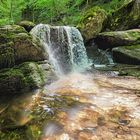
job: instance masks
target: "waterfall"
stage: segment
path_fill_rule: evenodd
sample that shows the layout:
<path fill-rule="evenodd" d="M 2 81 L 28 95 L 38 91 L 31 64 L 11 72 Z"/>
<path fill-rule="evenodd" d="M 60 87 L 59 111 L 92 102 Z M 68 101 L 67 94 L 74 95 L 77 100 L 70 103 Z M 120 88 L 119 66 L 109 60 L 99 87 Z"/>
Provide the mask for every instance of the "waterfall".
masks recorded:
<path fill-rule="evenodd" d="M 83 41 L 83 39 L 79 31 L 75 27 L 63 26 L 52 26 L 44 24 L 40 24 L 36 26 L 31 30 L 31 35 L 37 39 L 39 39 L 41 42 L 44 48 L 45 48 L 46 54 L 48 54 L 50 63 L 51 63 L 55 70 L 57 74 L 65 74 L 70 72 L 81 71 L 82 71 L 89 67 L 90 64 L 87 56 L 85 47 Z"/>

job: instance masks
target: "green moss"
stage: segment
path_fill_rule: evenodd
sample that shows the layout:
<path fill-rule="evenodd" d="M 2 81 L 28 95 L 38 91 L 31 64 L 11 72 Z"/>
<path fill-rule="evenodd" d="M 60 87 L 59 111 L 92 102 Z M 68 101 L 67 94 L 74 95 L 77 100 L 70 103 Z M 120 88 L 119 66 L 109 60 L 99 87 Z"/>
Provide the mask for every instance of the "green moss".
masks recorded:
<path fill-rule="evenodd" d="M 45 82 L 44 78 L 43 71 L 36 63 L 28 63 L 26 62 L 16 67 L 9 69 L 5 69 L 0 71 L 0 86 L 1 94 L 19 94 L 36 88 L 42 86 Z"/>
<path fill-rule="evenodd" d="M 107 24 L 106 25 L 107 30 L 124 30 L 137 27 L 138 26 L 140 22 L 139 18 L 140 18 L 139 10 L 139 6 L 135 3 L 138 3 L 132 0 L 129 0 L 125 2 L 122 1 L 122 6 L 121 6 L 110 14 L 112 16 L 110 16 Z"/>
<path fill-rule="evenodd" d="M 123 53 L 128 55 L 129 56 L 133 58 L 139 59 L 140 61 L 140 46 L 138 43 L 138 45 L 124 46 L 118 47 L 117 50 Z"/>
<path fill-rule="evenodd" d="M 139 49 L 140 51 L 140 44 L 136 45 L 126 46 L 123 47 L 130 50 L 134 50 L 137 49 L 135 50 Z"/>
<path fill-rule="evenodd" d="M 12 131 L 6 131 L 6 133 L 1 131 L 0 132 L 0 139 L 3 140 L 28 140 L 28 138 L 25 134 L 25 132 L 21 129 L 16 129 Z"/>
<path fill-rule="evenodd" d="M 106 19 L 107 18 L 106 13 L 104 10 L 99 7 L 96 6 L 88 10 L 82 15 L 81 20 L 80 20 L 78 25 L 77 26 L 80 30 L 85 40 L 88 40 L 93 38 L 103 29 L 104 23 Z"/>
<path fill-rule="evenodd" d="M 14 46 L 13 42 L 11 42 L 1 45 L 0 46 L 0 68 L 11 67 L 15 65 L 14 51 L 13 44 Z"/>
<path fill-rule="evenodd" d="M 37 85 L 39 86 L 40 84 L 40 86 L 44 84 L 45 82 L 44 77 L 44 75 L 45 77 L 44 72 L 42 68 L 40 68 L 38 64 L 34 62 L 35 63 L 31 62 L 33 63 L 29 62 L 24 62 L 26 63 L 21 64 L 19 67 L 21 71 L 22 71 L 25 76 L 26 74 L 27 79 L 27 83 L 28 83 L 32 84 L 29 86 L 34 87 L 34 82 L 39 84 Z"/>

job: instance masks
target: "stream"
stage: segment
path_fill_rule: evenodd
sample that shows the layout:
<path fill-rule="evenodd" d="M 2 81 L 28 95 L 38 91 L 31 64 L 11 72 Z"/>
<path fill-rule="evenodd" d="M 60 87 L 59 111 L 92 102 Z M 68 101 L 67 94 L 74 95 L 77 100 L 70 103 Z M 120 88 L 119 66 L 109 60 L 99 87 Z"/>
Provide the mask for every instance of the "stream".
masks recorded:
<path fill-rule="evenodd" d="M 38 90 L 33 94 L 31 94 L 21 97 L 15 99 L 8 108 L 10 113 L 14 111 L 16 116 L 13 121 L 17 126 L 21 126 L 26 124 L 32 131 L 32 136 L 29 132 L 23 135 L 28 135 L 34 140 L 38 139 L 43 140 L 103 140 L 140 140 L 140 80 L 130 77 L 118 77 L 111 74 L 103 74 L 99 73 L 72 73 L 64 76 L 49 85 L 47 85 L 42 89 Z M 8 128 L 10 125 L 8 123 Z M 14 128 L 12 125 L 12 129 Z"/>

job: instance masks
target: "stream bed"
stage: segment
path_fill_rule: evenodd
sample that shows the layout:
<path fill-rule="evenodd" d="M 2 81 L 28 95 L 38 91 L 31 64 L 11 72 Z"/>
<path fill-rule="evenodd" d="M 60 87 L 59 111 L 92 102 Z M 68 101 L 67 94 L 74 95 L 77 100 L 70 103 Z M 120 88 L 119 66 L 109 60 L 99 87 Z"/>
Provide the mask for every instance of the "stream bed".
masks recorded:
<path fill-rule="evenodd" d="M 47 85 L 42 89 L 37 90 L 33 93 L 29 93 L 22 96 L 14 99 L 5 104 L 4 103 L 0 105 L 1 114 L 0 118 L 1 124 L 0 139 L 5 140 L 46 140 L 140 140 L 140 80 L 136 78 L 130 77 L 121 77 L 97 73 L 93 74 L 89 73 L 74 73 L 63 76 L 49 85 Z"/>

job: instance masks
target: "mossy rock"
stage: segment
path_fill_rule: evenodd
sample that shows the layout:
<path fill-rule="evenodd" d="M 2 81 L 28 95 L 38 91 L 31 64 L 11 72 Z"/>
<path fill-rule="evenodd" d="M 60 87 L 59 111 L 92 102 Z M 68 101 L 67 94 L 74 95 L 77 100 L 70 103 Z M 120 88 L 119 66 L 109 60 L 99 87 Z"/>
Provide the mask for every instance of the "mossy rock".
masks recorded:
<path fill-rule="evenodd" d="M 0 45 L 0 68 L 9 67 L 13 67 L 15 64 L 14 47 L 13 48 L 14 44 L 13 42 L 10 42 L 2 45 Z"/>
<path fill-rule="evenodd" d="M 140 29 L 133 29 L 131 30 L 121 31 L 107 32 L 103 32 L 98 35 L 95 39 L 95 43 L 97 44 L 100 49 L 104 49 L 113 48 L 119 46 L 131 45 L 135 44 L 139 44 L 140 42 Z"/>
<path fill-rule="evenodd" d="M 0 27 L 0 69 L 4 68 L 8 68 L 14 66 L 15 64 L 19 64 L 28 61 L 38 61 L 46 59 L 43 46 L 39 43 L 39 39 L 38 41 L 34 40 L 32 36 L 22 27 L 17 25 L 6 25 L 8 26 L 4 26 Z"/>
<path fill-rule="evenodd" d="M 140 4 L 139 0 L 126 0 L 122 6 L 111 14 L 111 16 L 109 16 L 109 19 L 105 27 L 106 27 L 106 30 L 114 30 L 112 31 L 119 30 L 124 30 L 138 27 L 138 26 L 140 23 Z"/>
<path fill-rule="evenodd" d="M 38 66 L 38 64 L 31 62 L 26 62 L 14 68 L 8 69 L 4 69 L 0 71 L 0 96 L 12 96 L 23 93 L 23 92 L 32 90 L 33 89 L 37 88 L 41 86 L 45 83 L 44 78 L 44 73 L 42 68 Z"/>
<path fill-rule="evenodd" d="M 98 7 L 94 7 L 90 9 L 86 12 L 85 13 L 82 17 L 80 23 L 79 21 L 78 27 L 80 30 L 85 40 L 86 41 L 87 41 L 93 38 L 102 30 L 104 25 L 104 21 L 105 21 L 107 17 L 106 12 L 102 9 Z"/>
<path fill-rule="evenodd" d="M 27 32 L 30 32 L 33 27 L 35 27 L 35 24 L 33 22 L 29 21 L 22 21 L 18 24 L 23 27 L 24 27 Z"/>
<path fill-rule="evenodd" d="M 0 33 L 5 33 L 3 34 L 9 33 L 9 32 L 14 34 L 19 33 L 23 32 L 21 33 L 27 33 L 27 32 L 22 26 L 16 25 L 4 25 L 6 26 L 1 26 L 0 29 Z"/>
<path fill-rule="evenodd" d="M 110 66 L 96 68 L 97 70 L 104 71 L 113 71 L 118 72 L 118 75 L 121 76 L 132 76 L 140 79 L 140 66 L 138 65 L 133 65 L 123 64 L 117 63 L 117 64 Z"/>
<path fill-rule="evenodd" d="M 33 39 L 32 38 L 29 34 L 24 33 L 20 33 L 14 36 L 14 44 L 15 56 L 15 60 L 17 64 L 20 63 L 27 61 L 40 61 L 45 59 L 44 49 L 43 48 L 40 44 L 34 43 Z"/>
<path fill-rule="evenodd" d="M 122 46 L 115 48 L 111 51 L 113 51 L 113 60 L 118 63 L 131 64 L 136 65 L 140 65 L 140 44 L 136 45 L 130 46 Z"/>

